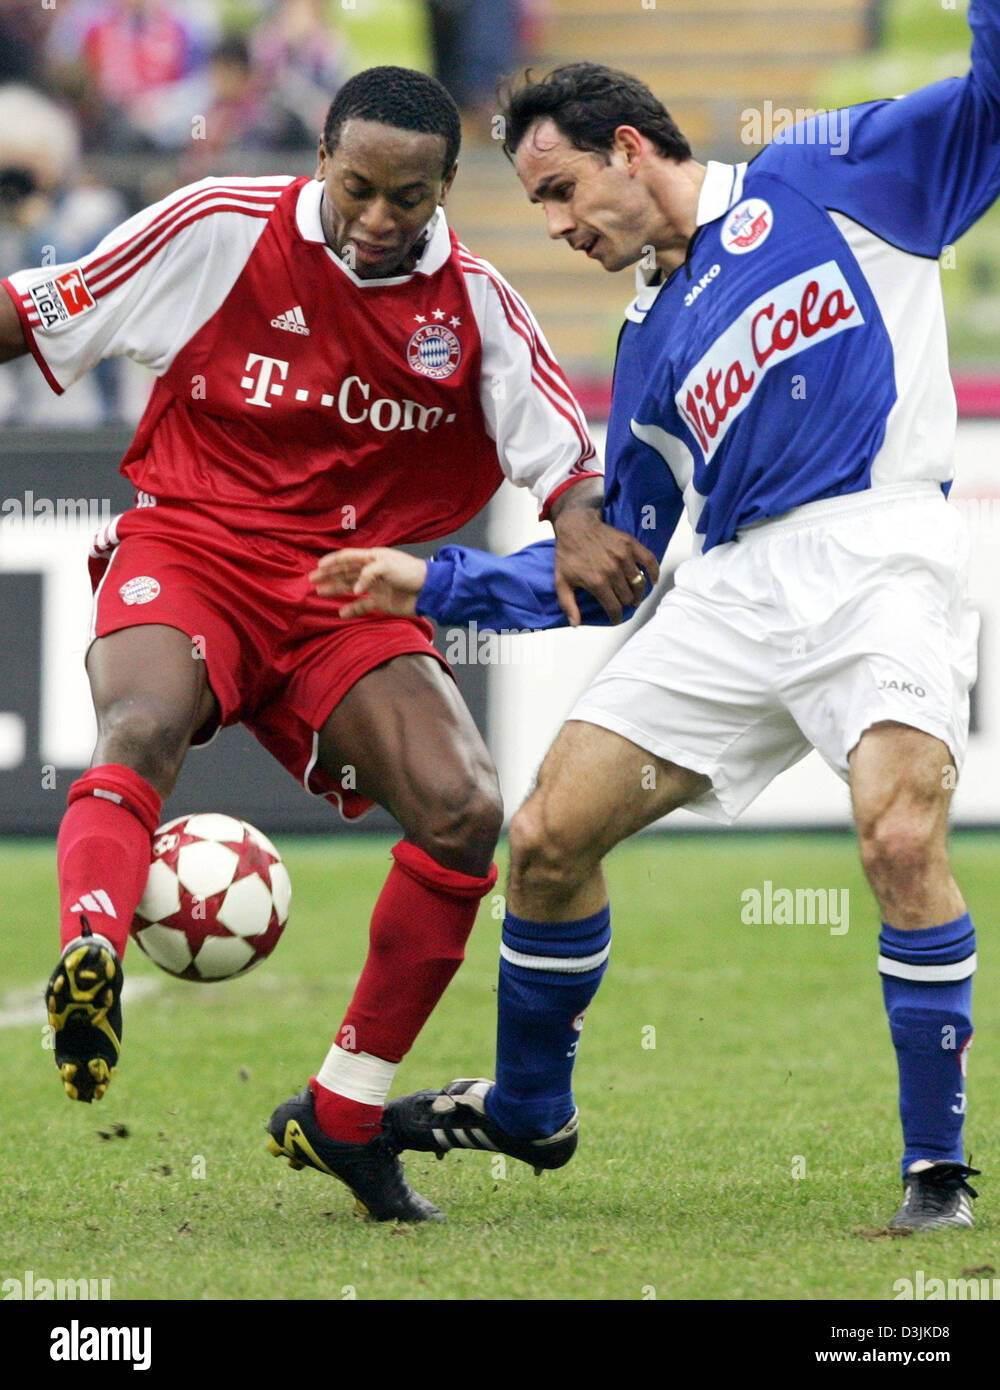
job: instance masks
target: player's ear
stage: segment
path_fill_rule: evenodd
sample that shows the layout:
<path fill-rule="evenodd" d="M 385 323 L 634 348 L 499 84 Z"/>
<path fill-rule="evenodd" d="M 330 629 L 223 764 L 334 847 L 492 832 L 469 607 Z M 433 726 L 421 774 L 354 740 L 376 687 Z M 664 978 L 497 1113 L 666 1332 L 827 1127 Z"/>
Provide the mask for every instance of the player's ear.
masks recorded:
<path fill-rule="evenodd" d="M 638 130 L 628 125 L 623 125 L 616 128 L 613 139 L 612 152 L 620 154 L 627 168 L 631 169 L 639 163 L 645 153 L 645 145 L 644 138 Z"/>
<path fill-rule="evenodd" d="M 324 135 L 320 135 L 318 144 L 317 161 L 318 159 L 316 177 L 318 179 L 324 179 L 326 170 L 325 168 L 328 157 Z"/>
<path fill-rule="evenodd" d="M 444 204 L 448 193 L 453 183 L 457 173 L 458 166 L 457 161 L 443 180 L 441 194 L 439 198 L 439 204 Z"/>

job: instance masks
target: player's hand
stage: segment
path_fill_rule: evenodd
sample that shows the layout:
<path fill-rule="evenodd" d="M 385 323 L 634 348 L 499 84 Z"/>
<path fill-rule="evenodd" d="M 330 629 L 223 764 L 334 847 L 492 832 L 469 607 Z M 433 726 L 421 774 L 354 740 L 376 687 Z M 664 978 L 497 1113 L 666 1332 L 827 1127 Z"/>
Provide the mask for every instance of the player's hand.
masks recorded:
<path fill-rule="evenodd" d="M 581 588 L 590 593 L 601 605 L 613 625 L 622 622 L 624 607 L 635 607 L 659 579 L 659 567 L 656 557 L 634 537 L 606 524 L 596 509 L 580 507 L 562 513 L 555 521 L 556 540 L 555 581 L 557 598 L 571 625 L 578 626 L 582 621 L 574 591 Z"/>
<path fill-rule="evenodd" d="M 417 598 L 426 578 L 427 562 L 393 548 L 377 547 L 368 549 L 344 549 L 331 552 L 321 558 L 309 577 L 319 596 L 336 598 L 355 594 L 355 601 L 342 608 L 338 616 L 345 618 L 358 617 L 374 611 L 400 616 L 415 615 Z"/>

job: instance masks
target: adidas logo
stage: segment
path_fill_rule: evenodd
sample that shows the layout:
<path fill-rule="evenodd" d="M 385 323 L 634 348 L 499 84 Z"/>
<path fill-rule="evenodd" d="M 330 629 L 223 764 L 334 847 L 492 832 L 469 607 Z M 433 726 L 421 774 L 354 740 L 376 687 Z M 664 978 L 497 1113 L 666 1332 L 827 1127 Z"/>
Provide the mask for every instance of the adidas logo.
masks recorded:
<path fill-rule="evenodd" d="M 117 915 L 113 903 L 106 891 L 102 889 L 97 889 L 85 894 L 71 907 L 70 911 L 74 913 L 88 912 L 107 915 L 116 919 Z"/>
<path fill-rule="evenodd" d="M 307 336 L 311 333 L 305 322 L 303 312 L 300 306 L 295 306 L 294 308 L 272 319 L 271 326 L 284 330 Z"/>

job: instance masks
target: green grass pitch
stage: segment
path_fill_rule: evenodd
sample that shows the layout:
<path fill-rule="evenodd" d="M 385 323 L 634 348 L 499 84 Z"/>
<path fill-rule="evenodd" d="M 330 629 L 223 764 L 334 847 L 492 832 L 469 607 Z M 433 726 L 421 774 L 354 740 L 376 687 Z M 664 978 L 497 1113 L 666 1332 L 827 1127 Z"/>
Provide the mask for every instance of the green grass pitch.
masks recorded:
<path fill-rule="evenodd" d="M 955 836 L 954 864 L 979 926 L 978 1033 L 971 1057 L 967 1142 L 983 1174 L 976 1230 L 891 1240 L 878 1235 L 899 1199 L 895 1067 L 875 969 L 877 915 L 847 836 L 731 836 L 647 838 L 623 847 L 608 862 L 616 931 L 611 968 L 586 1022 L 577 1075 L 583 1142 L 568 1168 L 536 1179 L 527 1167 L 479 1153 L 407 1159 L 410 1180 L 448 1211 L 447 1225 L 395 1228 L 359 1220 L 345 1188 L 313 1171 L 294 1172 L 266 1153 L 264 1124 L 273 1107 L 301 1086 L 324 1055 L 364 956 L 368 914 L 389 864 L 387 839 L 283 840 L 295 891 L 291 923 L 271 960 L 242 980 L 209 987 L 173 981 L 131 947 L 125 971 L 157 986 L 126 1010 L 123 1062 L 105 1100 L 90 1107 L 66 1101 L 43 1039 L 43 1012 L 16 1023 L 54 964 L 55 851 L 48 844 L 0 844 L 4 986 L 0 1003 L 4 1142 L 0 1149 L 1 1278 L 111 1278 L 114 1299 L 892 1299 L 895 1279 L 952 1276 L 1000 1263 L 997 1195 L 1000 962 L 995 951 L 996 849 L 990 837 Z M 468 959 L 397 1078 L 397 1092 L 492 1071 L 498 922 L 486 900 Z M 849 888 L 850 930 L 837 936 L 821 925 L 744 925 L 739 894 L 770 879 L 776 886 Z"/>

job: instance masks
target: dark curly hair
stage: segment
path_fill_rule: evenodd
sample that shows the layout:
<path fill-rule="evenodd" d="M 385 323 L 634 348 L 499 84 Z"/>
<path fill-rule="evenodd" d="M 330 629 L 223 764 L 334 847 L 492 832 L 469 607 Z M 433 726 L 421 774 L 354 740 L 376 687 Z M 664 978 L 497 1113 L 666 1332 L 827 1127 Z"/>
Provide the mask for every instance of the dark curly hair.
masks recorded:
<path fill-rule="evenodd" d="M 661 154 L 680 162 L 692 158 L 692 149 L 666 109 L 643 82 L 631 75 L 590 61 L 561 65 L 536 82 L 529 70 L 520 86 L 509 85 L 501 91 L 501 113 L 505 122 L 504 151 L 512 160 L 529 129 L 539 120 L 549 118 L 575 148 L 609 157 L 617 127 L 628 124 L 650 139 Z"/>
<path fill-rule="evenodd" d="M 450 172 L 458 156 L 461 140 L 460 115 L 454 99 L 439 81 L 421 72 L 397 66 L 378 66 L 363 71 L 348 80 L 340 89 L 330 105 L 324 124 L 324 142 L 328 153 L 336 149 L 343 124 L 351 118 L 380 122 L 399 129 L 442 136 L 445 142 L 444 175 Z"/>

